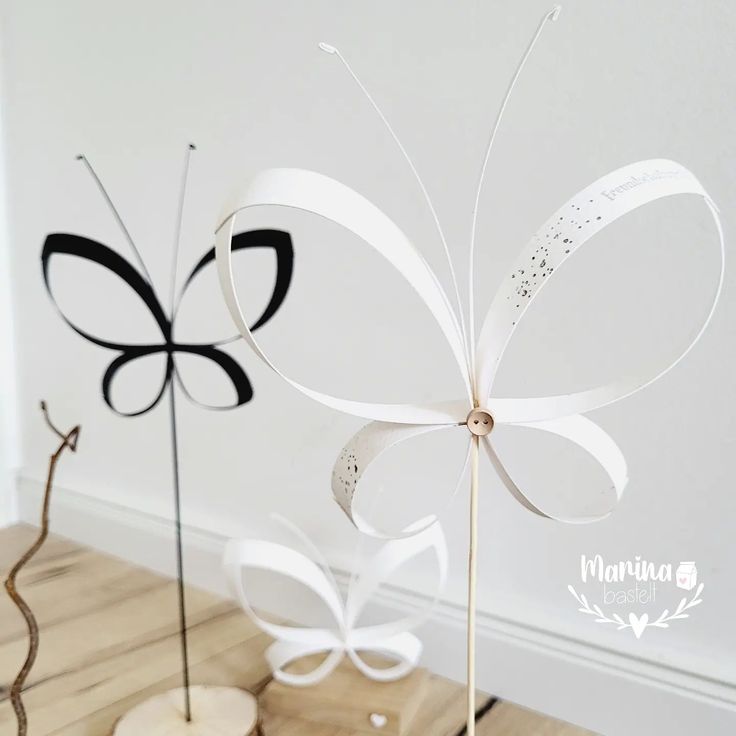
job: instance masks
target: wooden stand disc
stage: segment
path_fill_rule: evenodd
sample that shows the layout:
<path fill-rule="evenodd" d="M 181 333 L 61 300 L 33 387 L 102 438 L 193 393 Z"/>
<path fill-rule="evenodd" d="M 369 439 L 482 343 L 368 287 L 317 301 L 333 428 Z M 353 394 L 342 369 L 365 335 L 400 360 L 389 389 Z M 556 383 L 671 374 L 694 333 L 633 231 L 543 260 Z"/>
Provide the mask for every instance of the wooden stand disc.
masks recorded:
<path fill-rule="evenodd" d="M 228 687 L 194 686 L 190 690 L 192 721 L 187 723 L 184 716 L 184 697 L 182 688 L 169 691 L 141 703 L 121 718 L 114 729 L 113 736 L 200 736 L 249 736 L 258 732 L 258 707 L 256 697 L 244 690 Z"/>

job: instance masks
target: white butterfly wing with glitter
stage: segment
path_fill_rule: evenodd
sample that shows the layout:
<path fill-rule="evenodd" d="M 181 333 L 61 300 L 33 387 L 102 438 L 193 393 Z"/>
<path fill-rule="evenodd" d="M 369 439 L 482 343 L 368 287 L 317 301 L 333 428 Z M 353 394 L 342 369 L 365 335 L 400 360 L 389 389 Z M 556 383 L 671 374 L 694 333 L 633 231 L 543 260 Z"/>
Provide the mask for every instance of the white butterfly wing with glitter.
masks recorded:
<path fill-rule="evenodd" d="M 487 399 L 487 405 L 497 424 L 509 424 L 550 432 L 569 440 L 593 456 L 611 478 L 613 503 L 606 514 L 591 516 L 563 516 L 545 513 L 514 482 L 500 460 L 490 438 L 484 438 L 484 444 L 490 458 L 510 492 L 526 507 L 538 514 L 570 522 L 588 522 L 611 513 L 627 482 L 626 463 L 614 441 L 597 425 L 580 414 L 612 403 L 635 393 L 658 379 L 678 364 L 697 342 L 710 321 L 722 287 L 724 260 L 724 242 L 717 210 L 701 184 L 687 169 L 673 161 L 659 159 L 639 162 L 621 168 L 601 178 L 579 193 L 559 209 L 532 238 L 495 296 L 482 327 L 476 354 L 476 376 L 480 396 Z M 634 376 L 581 392 L 558 396 L 522 399 L 490 397 L 496 372 L 505 350 L 519 322 L 542 288 L 551 281 L 557 269 L 605 226 L 639 207 L 662 198 L 681 194 L 693 194 L 702 196 L 714 218 L 720 241 L 721 264 L 712 305 L 699 332 L 676 360 L 653 376 Z"/>
<path fill-rule="evenodd" d="M 459 401 L 454 404 L 453 414 L 459 418 L 454 424 L 400 424 L 388 422 L 370 422 L 353 435 L 338 455 L 332 471 L 331 486 L 334 498 L 353 524 L 362 532 L 378 539 L 397 539 L 410 537 L 432 526 L 438 519 L 442 510 L 452 502 L 465 475 L 470 453 L 470 441 L 468 432 L 462 425 L 468 413 L 468 402 Z M 423 507 L 428 513 L 423 513 L 421 519 L 404 529 L 395 526 L 377 525 L 369 515 L 362 514 L 355 497 L 364 484 L 363 475 L 382 455 L 401 444 L 415 442 L 421 437 L 440 431 L 453 433 L 453 444 L 461 443 L 464 447 L 456 446 L 454 454 L 450 450 L 450 442 L 446 443 L 446 463 L 451 465 L 454 475 L 450 492 L 443 494 L 444 502 L 434 509 Z M 420 478 L 416 478 L 412 481 L 419 484 L 425 491 L 425 486 Z M 404 523 L 399 519 L 399 527 L 405 527 Z M 391 489 L 384 489 L 386 498 Z"/>

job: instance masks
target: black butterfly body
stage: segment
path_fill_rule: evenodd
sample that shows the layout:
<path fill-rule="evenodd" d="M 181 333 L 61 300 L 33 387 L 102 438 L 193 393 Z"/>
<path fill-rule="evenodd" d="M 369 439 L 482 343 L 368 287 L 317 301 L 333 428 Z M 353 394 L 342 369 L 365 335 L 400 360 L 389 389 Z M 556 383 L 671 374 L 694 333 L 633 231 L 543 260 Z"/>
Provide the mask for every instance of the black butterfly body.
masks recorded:
<path fill-rule="evenodd" d="M 246 373 L 235 359 L 218 347 L 232 340 L 209 343 L 183 343 L 175 341 L 173 326 L 178 304 L 174 307 L 172 316 L 167 315 L 148 279 L 119 254 L 103 244 L 81 236 L 63 233 L 53 233 L 46 238 L 41 257 L 44 282 L 54 305 L 64 321 L 80 336 L 99 346 L 119 353 L 105 371 L 102 381 L 102 395 L 107 405 L 120 416 L 139 416 L 148 412 L 158 404 L 170 383 L 175 377 L 189 399 L 205 408 L 216 409 L 228 409 L 243 405 L 253 398 L 253 389 Z M 56 255 L 74 256 L 106 268 L 128 285 L 146 306 L 161 331 L 161 340 L 150 344 L 129 344 L 107 340 L 93 335 L 74 324 L 63 312 L 54 298 L 50 280 L 51 259 Z M 164 373 L 160 388 L 154 399 L 140 410 L 128 412 L 120 411 L 114 404 L 112 397 L 112 385 L 116 375 L 120 369 L 138 359 L 160 353 L 166 356 Z M 271 319 L 283 302 L 290 285 L 293 271 L 293 244 L 288 232 L 277 230 L 254 230 L 238 234 L 233 239 L 233 251 L 255 248 L 272 248 L 276 256 L 276 279 L 269 302 L 252 329 L 258 329 Z M 187 390 L 176 371 L 175 353 L 193 354 L 214 362 L 224 372 L 235 390 L 235 402 L 227 406 L 213 406 L 196 401 Z M 180 298 L 196 275 L 207 265 L 215 260 L 215 250 L 211 247 L 195 266 L 184 283 L 180 293 Z"/>

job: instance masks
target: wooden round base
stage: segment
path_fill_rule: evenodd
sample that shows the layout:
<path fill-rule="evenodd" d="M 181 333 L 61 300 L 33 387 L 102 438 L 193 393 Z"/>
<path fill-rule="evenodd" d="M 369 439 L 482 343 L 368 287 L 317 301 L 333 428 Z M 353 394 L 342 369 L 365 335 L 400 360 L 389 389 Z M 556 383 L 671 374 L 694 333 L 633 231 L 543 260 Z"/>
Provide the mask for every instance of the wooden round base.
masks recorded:
<path fill-rule="evenodd" d="M 182 689 L 175 689 L 154 697 L 138 705 L 120 719 L 114 729 L 113 736 L 218 736 L 250 736 L 258 733 L 258 705 L 255 696 L 244 690 L 229 687 L 195 686 L 190 689 L 192 721 L 187 723 L 184 716 L 184 697 Z"/>

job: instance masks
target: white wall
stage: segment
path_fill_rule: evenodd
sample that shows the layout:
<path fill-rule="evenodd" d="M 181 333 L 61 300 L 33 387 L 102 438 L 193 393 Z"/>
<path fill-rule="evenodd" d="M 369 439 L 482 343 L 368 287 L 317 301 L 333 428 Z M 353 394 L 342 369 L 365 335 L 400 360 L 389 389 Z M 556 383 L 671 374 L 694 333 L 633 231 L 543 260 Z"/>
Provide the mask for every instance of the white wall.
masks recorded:
<path fill-rule="evenodd" d="M 5 145 L 0 153 L 0 372 L 0 528 L 12 523 L 17 519 L 16 496 L 16 475 L 19 456 L 18 447 L 18 430 L 15 350 L 12 295 L 13 283 L 11 264 L 11 252 L 12 248 L 9 232 L 6 183 L 4 159 Z M 4 120 L 5 108 L 4 103 L 0 109 L 0 135 L 5 142 Z M 0 54 L 2 49 L 2 39 L 0 39 Z"/>
<path fill-rule="evenodd" d="M 347 183 L 381 206 L 417 242 L 444 279 L 441 252 L 416 188 L 388 137 L 335 61 L 315 49 L 320 39 L 339 45 L 380 102 L 416 160 L 448 231 L 462 274 L 474 185 L 488 128 L 519 55 L 547 4 L 542 2 L 280 3 L 70 2 L 3 3 L 4 103 L 15 296 L 23 477 L 42 479 L 50 440 L 35 407 L 45 395 L 59 424 L 83 423 L 80 452 L 66 461 L 59 482 L 82 496 L 153 516 L 171 516 L 167 416 L 163 407 L 140 419 L 118 419 L 101 402 L 98 383 L 111 356 L 79 339 L 58 320 L 42 287 L 38 257 L 46 233 L 64 230 L 98 238 L 129 256 L 114 223 L 74 155 L 83 151 L 96 164 L 162 290 L 166 283 L 178 180 L 185 143 L 197 142 L 185 227 L 184 272 L 208 245 L 221 202 L 233 186 L 267 165 L 316 169 Z M 595 416 L 619 442 L 630 461 L 631 483 L 618 513 L 594 527 L 565 527 L 534 518 L 509 499 L 489 468 L 484 467 L 480 607 L 488 614 L 725 683 L 736 684 L 734 611 L 734 441 L 734 270 L 730 270 L 717 317 L 696 351 L 665 381 Z M 733 230 L 736 181 L 733 174 L 735 114 L 732 97 L 736 11 L 730 3 L 570 1 L 531 61 L 502 128 L 484 201 L 479 259 L 482 311 L 516 253 L 543 220 L 573 193 L 617 166 L 647 157 L 670 156 L 692 169 L 722 208 L 727 235 Z M 680 200 L 655 205 L 615 225 L 567 269 L 529 315 L 507 357 L 498 390 L 507 395 L 557 392 L 598 383 L 640 366 L 663 362 L 694 333 L 706 308 L 716 264 L 714 233 L 701 203 Z M 268 212 L 248 222 L 288 226 L 294 233 L 297 258 L 293 287 L 284 307 L 259 336 L 278 361 L 307 384 L 359 398 L 393 401 L 442 399 L 456 391 L 449 361 L 436 353 L 437 337 L 419 305 L 383 263 L 326 225 Z M 235 413 L 211 415 L 181 402 L 185 521 L 220 535 L 243 533 L 271 509 L 287 514 L 319 539 L 337 564 L 348 558 L 356 536 L 330 499 L 329 476 L 334 455 L 360 423 L 334 414 L 291 391 L 241 346 L 238 351 L 256 390 L 256 400 Z M 580 617 L 565 587 L 576 576 L 581 552 L 609 558 L 696 559 L 707 585 L 706 602 L 685 625 L 636 640 Z M 511 463 L 550 495 L 565 482 L 583 490 L 600 477 L 523 434 L 503 441 Z M 391 512 L 406 513 L 402 485 L 434 493 L 444 487 L 448 464 L 428 444 L 393 469 L 387 493 L 397 494 Z M 91 287 L 80 270 L 66 298 L 70 309 L 88 309 L 94 328 L 135 331 L 136 322 L 105 288 Z M 212 277 L 182 314 L 182 334 L 222 336 L 229 326 Z M 455 552 L 448 601 L 464 600 L 465 495 L 446 515 L 446 528 Z M 403 582 L 421 589 L 422 575 Z M 530 673 L 527 687 L 544 688 Z M 136 389 L 150 386 L 141 371 Z"/>

